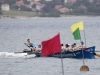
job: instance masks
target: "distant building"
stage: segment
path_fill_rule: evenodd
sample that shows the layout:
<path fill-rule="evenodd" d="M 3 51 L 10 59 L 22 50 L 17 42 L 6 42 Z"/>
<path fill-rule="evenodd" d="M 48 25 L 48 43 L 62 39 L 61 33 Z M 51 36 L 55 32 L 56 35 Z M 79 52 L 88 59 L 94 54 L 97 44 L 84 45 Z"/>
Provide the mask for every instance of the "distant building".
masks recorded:
<path fill-rule="evenodd" d="M 30 1 L 32 0 L 28 0 L 26 1 Z"/>
<path fill-rule="evenodd" d="M 9 11 L 10 9 L 10 8 L 9 4 L 2 4 L 1 7 L 2 10 L 5 11 Z"/>
<path fill-rule="evenodd" d="M 68 4 L 68 0 L 64 0 L 65 5 L 67 2 Z"/>
<path fill-rule="evenodd" d="M 34 0 L 31 0 L 30 5 L 36 4 L 36 8 L 33 8 L 37 10 L 42 10 L 42 9 L 45 5 L 46 4 L 42 4 L 37 0 L 38 1 Z"/>
<path fill-rule="evenodd" d="M 36 6 L 36 10 L 40 10 L 46 5 L 44 4 L 37 4 Z"/>
<path fill-rule="evenodd" d="M 37 1 L 42 1 L 40 0 L 34 0 Z"/>
<path fill-rule="evenodd" d="M 51 0 L 44 0 L 47 1 L 53 1 Z"/>
<path fill-rule="evenodd" d="M 18 0 L 20 1 L 16 1 L 16 5 L 19 6 L 24 4 L 23 0 Z"/>
<path fill-rule="evenodd" d="M 43 1 L 41 0 L 29 0 L 32 1 Z M 47 1 L 53 1 L 51 0 L 44 0 Z"/>
<path fill-rule="evenodd" d="M 100 0 L 96 0 L 96 5 L 97 4 L 100 4 Z M 93 3 L 95 0 L 87 0 L 91 3 Z"/>
<path fill-rule="evenodd" d="M 72 3 L 72 4 L 76 2 L 78 0 L 64 0 L 65 5 L 67 3 Z"/>
<path fill-rule="evenodd" d="M 58 9 L 61 13 L 65 13 L 70 11 L 71 10 L 65 7 Z"/>
<path fill-rule="evenodd" d="M 42 4 L 39 2 L 35 2 L 36 6 L 36 10 L 41 10 L 45 5 L 46 4 Z"/>

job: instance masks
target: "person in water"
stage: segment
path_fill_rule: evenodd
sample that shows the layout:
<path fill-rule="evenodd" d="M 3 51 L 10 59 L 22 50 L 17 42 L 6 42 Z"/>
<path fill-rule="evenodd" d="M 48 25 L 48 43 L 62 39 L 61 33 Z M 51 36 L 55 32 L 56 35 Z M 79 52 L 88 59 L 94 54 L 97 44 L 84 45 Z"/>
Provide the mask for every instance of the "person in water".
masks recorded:
<path fill-rule="evenodd" d="M 24 43 L 29 47 L 29 49 L 30 47 L 32 52 L 36 52 L 36 47 L 32 42 L 31 44 L 30 39 L 27 39 L 27 43 Z"/>

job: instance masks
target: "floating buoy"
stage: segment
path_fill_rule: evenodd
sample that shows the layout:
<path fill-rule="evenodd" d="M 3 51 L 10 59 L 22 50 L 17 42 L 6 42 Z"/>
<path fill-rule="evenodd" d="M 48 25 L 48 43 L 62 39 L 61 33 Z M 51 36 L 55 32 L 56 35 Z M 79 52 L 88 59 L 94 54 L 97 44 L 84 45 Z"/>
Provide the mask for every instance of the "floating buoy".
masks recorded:
<path fill-rule="evenodd" d="M 80 71 L 89 71 L 89 67 L 85 65 L 83 65 L 82 67 L 81 65 Z"/>

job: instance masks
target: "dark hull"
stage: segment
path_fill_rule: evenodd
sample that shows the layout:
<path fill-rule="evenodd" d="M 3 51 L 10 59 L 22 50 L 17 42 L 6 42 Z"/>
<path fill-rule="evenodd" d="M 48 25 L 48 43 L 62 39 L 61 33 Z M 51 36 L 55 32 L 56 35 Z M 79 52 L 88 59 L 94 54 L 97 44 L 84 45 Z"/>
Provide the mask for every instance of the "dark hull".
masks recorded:
<path fill-rule="evenodd" d="M 91 47 L 84 49 L 82 53 L 82 50 L 78 50 L 73 52 L 66 51 L 68 52 L 64 52 L 61 54 L 62 53 L 54 54 L 53 57 L 61 58 L 62 55 L 62 58 L 83 58 L 83 54 L 84 54 L 84 58 L 94 59 L 95 57 L 94 52 L 95 54 L 95 47 Z"/>
<path fill-rule="evenodd" d="M 82 50 L 73 51 L 73 52 L 68 51 L 60 53 L 54 54 L 47 57 L 53 57 L 62 58 L 60 57 L 65 58 L 83 58 L 83 55 L 84 53 L 84 58 L 93 59 L 95 58 L 95 54 L 94 56 L 95 50 L 95 46 L 91 47 L 90 47 L 83 50 L 83 52 L 82 54 Z M 41 53 L 27 52 L 29 54 L 36 54 L 36 57 L 42 57 L 42 54 Z"/>

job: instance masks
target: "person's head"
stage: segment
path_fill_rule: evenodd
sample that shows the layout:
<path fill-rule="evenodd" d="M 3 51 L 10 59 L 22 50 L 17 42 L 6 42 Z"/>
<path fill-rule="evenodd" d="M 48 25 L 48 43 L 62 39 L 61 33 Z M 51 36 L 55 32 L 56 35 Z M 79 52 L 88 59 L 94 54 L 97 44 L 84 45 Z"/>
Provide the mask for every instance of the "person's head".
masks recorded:
<path fill-rule="evenodd" d="M 38 47 L 41 48 L 41 44 L 39 44 Z"/>
<path fill-rule="evenodd" d="M 85 42 L 81 41 L 81 45 L 84 45 L 84 43 Z"/>
<path fill-rule="evenodd" d="M 69 47 L 69 44 L 66 44 L 66 47 Z"/>
<path fill-rule="evenodd" d="M 76 46 L 76 43 L 74 43 L 74 46 Z"/>
<path fill-rule="evenodd" d="M 63 46 L 63 44 L 60 45 Z"/>
<path fill-rule="evenodd" d="M 30 39 L 27 39 L 27 42 L 30 42 Z"/>
<path fill-rule="evenodd" d="M 71 47 L 74 47 L 74 44 L 72 44 Z"/>

